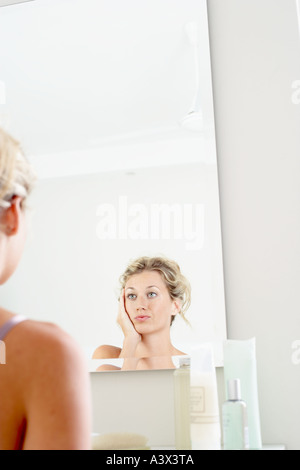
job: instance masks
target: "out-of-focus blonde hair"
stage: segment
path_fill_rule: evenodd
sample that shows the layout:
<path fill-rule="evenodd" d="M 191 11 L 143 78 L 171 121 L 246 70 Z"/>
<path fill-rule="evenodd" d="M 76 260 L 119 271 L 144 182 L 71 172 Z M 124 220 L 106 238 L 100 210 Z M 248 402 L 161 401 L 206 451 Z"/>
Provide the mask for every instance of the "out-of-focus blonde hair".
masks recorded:
<path fill-rule="evenodd" d="M 11 201 L 14 196 L 20 196 L 25 200 L 31 191 L 35 180 L 35 175 L 29 163 L 23 153 L 20 144 L 10 135 L 7 132 L 0 128 L 0 208 L 6 209 L 11 206 Z"/>
<path fill-rule="evenodd" d="M 185 316 L 185 313 L 189 307 L 191 302 L 191 287 L 189 282 L 181 272 L 179 265 L 174 261 L 165 257 L 160 256 L 158 257 L 148 257 L 140 257 L 129 264 L 124 272 L 120 277 L 120 281 L 121 289 L 123 289 L 131 276 L 147 271 L 156 271 L 161 275 L 168 289 L 171 300 L 179 300 L 181 307 L 179 314 L 187 323 L 189 323 Z M 175 317 L 174 315 L 171 320 L 171 325 Z"/>

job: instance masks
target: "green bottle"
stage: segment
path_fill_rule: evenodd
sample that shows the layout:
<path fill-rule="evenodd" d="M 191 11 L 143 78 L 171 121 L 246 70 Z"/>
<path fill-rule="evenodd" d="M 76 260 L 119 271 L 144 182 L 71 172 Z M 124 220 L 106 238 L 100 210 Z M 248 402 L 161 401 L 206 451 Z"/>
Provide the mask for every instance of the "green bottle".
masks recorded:
<path fill-rule="evenodd" d="M 222 409 L 223 433 L 223 438 L 224 450 L 245 450 L 249 449 L 249 438 L 247 416 L 247 407 L 245 402 L 241 398 L 240 379 L 228 380 L 227 384 L 228 400 L 223 404 Z"/>

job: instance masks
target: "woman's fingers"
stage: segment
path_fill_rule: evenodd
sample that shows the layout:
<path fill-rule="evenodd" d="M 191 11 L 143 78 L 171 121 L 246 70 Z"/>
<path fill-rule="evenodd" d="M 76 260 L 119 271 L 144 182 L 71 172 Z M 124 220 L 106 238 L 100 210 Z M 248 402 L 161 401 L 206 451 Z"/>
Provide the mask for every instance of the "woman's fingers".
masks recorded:
<path fill-rule="evenodd" d="M 125 289 L 123 289 L 120 297 L 118 318 L 117 320 L 125 336 L 130 335 L 138 335 L 138 337 L 140 337 L 139 333 L 136 330 L 126 310 L 125 299 Z"/>

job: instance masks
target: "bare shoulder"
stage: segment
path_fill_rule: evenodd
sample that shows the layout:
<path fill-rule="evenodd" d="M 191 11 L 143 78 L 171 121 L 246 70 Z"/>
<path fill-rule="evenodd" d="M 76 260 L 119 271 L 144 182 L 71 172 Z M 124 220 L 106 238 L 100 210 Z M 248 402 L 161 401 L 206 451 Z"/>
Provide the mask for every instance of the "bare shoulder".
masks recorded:
<path fill-rule="evenodd" d="M 110 364 L 104 364 L 100 366 L 95 370 L 99 372 L 104 371 L 112 371 L 121 370 L 121 368 Z"/>
<path fill-rule="evenodd" d="M 66 372 L 72 365 L 76 366 L 76 370 L 80 373 L 80 369 L 83 369 L 85 361 L 81 349 L 75 340 L 67 333 L 58 326 L 54 324 L 32 320 L 28 320 L 15 327 L 12 331 L 11 337 L 7 338 L 8 361 L 11 349 L 11 361 L 17 364 L 25 370 L 29 370 L 34 374 L 37 369 L 41 369 L 47 365 L 46 370 L 50 372 L 51 369 L 59 370 Z M 22 351 L 22 355 L 17 353 Z"/>
<path fill-rule="evenodd" d="M 44 358 L 45 361 L 56 362 L 61 361 L 63 356 L 68 356 L 68 359 L 78 360 L 82 354 L 78 344 L 70 335 L 57 325 L 53 323 L 29 319 L 18 324 L 9 332 L 5 338 L 6 349 L 7 353 L 8 364 L 14 364 L 21 367 L 29 363 L 32 369 L 36 363 L 37 366 Z M 0 309 L 0 317 L 3 324 L 15 315 L 10 312 Z"/>
<path fill-rule="evenodd" d="M 121 352 L 121 348 L 115 346 L 109 345 L 101 345 L 94 351 L 92 359 L 102 359 L 115 358 L 119 358 Z"/>
<path fill-rule="evenodd" d="M 6 365 L 0 372 L 8 385 L 14 404 L 18 411 L 18 420 L 23 423 L 26 419 L 26 431 L 23 444 L 23 449 L 61 449 L 90 448 L 90 387 L 88 370 L 86 360 L 77 342 L 67 333 L 55 324 L 31 320 L 27 320 L 14 327 L 5 338 L 6 352 Z M 7 394 L 3 401 L 9 404 L 12 400 Z"/>
<path fill-rule="evenodd" d="M 53 347 L 56 353 L 58 348 L 61 352 L 69 353 L 68 352 L 74 353 L 76 350 L 79 351 L 79 346 L 75 340 L 65 331 L 55 324 L 46 322 L 41 322 L 30 320 L 28 322 L 24 322 L 23 325 L 27 330 L 26 335 L 28 341 L 32 341 L 36 346 L 44 344 L 44 353 L 45 351 L 45 346 L 48 346 L 49 353 L 53 354 L 53 350 L 51 350 Z"/>

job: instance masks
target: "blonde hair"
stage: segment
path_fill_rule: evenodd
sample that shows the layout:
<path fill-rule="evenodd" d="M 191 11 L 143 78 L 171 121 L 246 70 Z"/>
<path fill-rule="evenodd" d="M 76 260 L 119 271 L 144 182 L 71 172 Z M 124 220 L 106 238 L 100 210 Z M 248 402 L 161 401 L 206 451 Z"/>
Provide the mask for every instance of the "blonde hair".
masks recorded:
<path fill-rule="evenodd" d="M 5 209 L 11 206 L 11 203 L 13 196 L 19 196 L 25 199 L 30 194 L 35 180 L 35 176 L 32 169 L 22 151 L 19 143 L 15 139 L 2 129 L 0 127 L 0 207 Z"/>
<path fill-rule="evenodd" d="M 185 313 L 189 308 L 191 301 L 191 287 L 189 282 L 181 272 L 179 265 L 176 262 L 165 257 L 141 257 L 135 260 L 129 265 L 127 267 L 125 271 L 120 277 L 121 290 L 124 288 L 129 278 L 135 274 L 139 274 L 145 271 L 155 271 L 161 274 L 164 281 L 169 292 L 170 298 L 173 300 L 180 300 L 181 302 L 180 316 L 184 319 L 186 323 L 189 323 L 185 316 Z M 171 320 L 171 325 L 175 317 L 174 315 Z"/>

